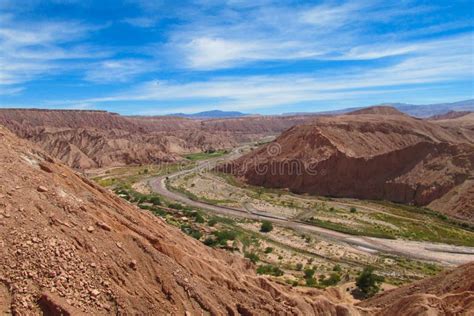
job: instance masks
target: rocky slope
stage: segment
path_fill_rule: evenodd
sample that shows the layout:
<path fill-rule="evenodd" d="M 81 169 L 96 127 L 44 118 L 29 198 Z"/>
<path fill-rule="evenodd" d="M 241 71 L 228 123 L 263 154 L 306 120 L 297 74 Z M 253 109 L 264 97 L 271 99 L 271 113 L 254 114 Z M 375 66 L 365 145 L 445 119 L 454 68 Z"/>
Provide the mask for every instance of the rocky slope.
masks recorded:
<path fill-rule="evenodd" d="M 474 282 L 472 276 L 474 276 L 474 262 L 460 267 L 453 271 L 445 272 L 436 277 L 420 281 L 413 284 L 389 291 L 363 302 L 358 305 L 367 308 L 378 308 L 379 310 L 376 314 L 381 316 L 412 315 L 470 315 L 474 314 Z"/>
<path fill-rule="evenodd" d="M 349 115 L 319 118 L 310 124 L 293 127 L 282 134 L 276 141 L 265 146 L 234 162 L 221 167 L 222 170 L 237 175 L 243 180 L 254 185 L 282 188 L 287 188 L 296 193 L 308 193 L 329 196 L 369 199 L 382 199 L 419 205 L 429 205 L 435 209 L 462 219 L 474 221 L 474 197 L 470 184 L 474 178 L 474 138 L 452 127 L 443 127 L 437 124 L 407 116 L 394 109 L 385 107 L 376 107 L 355 112 Z M 436 203 L 440 198 L 451 196 L 450 203 Z"/>
<path fill-rule="evenodd" d="M 197 152 L 212 149 L 221 149 L 233 147 L 240 142 L 255 140 L 267 135 L 278 133 L 296 124 L 306 121 L 311 117 L 256 117 L 241 119 L 194 120 L 175 117 L 126 117 L 103 111 L 94 111 L 21 109 L 0 109 L 0 123 L 21 137 L 34 141 L 49 153 L 74 168 L 82 169 L 133 164 L 146 164 L 179 160 L 183 153 Z"/>
<path fill-rule="evenodd" d="M 304 295 L 255 275 L 253 266 L 247 261 L 220 250 L 214 250 L 187 236 L 150 213 L 140 210 L 78 175 L 26 142 L 15 138 L 10 132 L 0 127 L 0 198 L 0 313 L 11 312 L 18 314 L 48 314 L 75 315 L 83 313 L 94 314 L 147 314 L 154 313 L 180 315 L 209 313 L 213 315 L 320 314 L 324 311 L 326 315 L 359 314 L 358 309 L 338 301 L 325 292 L 314 290 Z"/>

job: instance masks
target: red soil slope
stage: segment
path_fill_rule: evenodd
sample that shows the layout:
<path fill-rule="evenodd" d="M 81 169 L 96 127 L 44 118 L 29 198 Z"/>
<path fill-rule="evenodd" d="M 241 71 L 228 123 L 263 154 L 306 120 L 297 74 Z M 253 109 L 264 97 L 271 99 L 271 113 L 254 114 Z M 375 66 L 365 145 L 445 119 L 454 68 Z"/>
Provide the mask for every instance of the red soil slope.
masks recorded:
<path fill-rule="evenodd" d="M 469 136 L 458 132 L 453 128 L 444 128 L 436 124 L 407 116 L 392 109 L 378 108 L 359 111 L 350 115 L 320 118 L 309 124 L 294 127 L 285 132 L 274 142 L 247 155 L 221 169 L 234 174 L 251 184 L 269 187 L 288 188 L 293 192 L 342 197 L 352 197 L 366 199 L 382 199 L 419 205 L 432 205 L 435 209 L 463 219 L 474 220 L 474 196 L 469 185 L 462 189 L 461 196 L 450 191 L 469 183 L 474 177 L 474 142 Z M 445 207 L 446 203 L 433 203 L 450 192 L 454 199 L 450 207 Z"/>

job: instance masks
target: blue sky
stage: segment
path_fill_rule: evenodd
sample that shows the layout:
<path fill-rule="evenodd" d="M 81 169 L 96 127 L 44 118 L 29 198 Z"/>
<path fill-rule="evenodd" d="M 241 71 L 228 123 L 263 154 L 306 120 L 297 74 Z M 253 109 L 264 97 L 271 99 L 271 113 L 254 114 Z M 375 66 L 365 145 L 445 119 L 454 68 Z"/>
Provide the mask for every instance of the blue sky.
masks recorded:
<path fill-rule="evenodd" d="M 122 1 L 66 0 L 1 0 L 0 8 L 0 107 L 20 107 L 102 109 L 121 113 L 146 115 L 218 109 L 267 114 L 303 111 L 316 111 L 389 102 L 401 102 L 421 104 L 455 101 L 474 98 L 474 4 L 473 0 L 429 1 L 402 0 L 396 1 L 315 1 L 227 0 L 164 1 L 126 0 Z"/>

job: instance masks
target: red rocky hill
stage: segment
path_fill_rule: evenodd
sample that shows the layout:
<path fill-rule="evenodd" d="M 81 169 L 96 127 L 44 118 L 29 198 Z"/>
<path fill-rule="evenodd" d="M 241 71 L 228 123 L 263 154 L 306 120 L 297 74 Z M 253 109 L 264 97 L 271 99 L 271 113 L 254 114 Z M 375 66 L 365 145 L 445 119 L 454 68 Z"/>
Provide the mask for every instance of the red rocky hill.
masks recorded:
<path fill-rule="evenodd" d="M 255 117 L 227 119 L 193 120 L 174 117 L 126 117 L 103 111 L 55 110 L 25 109 L 0 109 L 0 123 L 21 137 L 35 142 L 52 155 L 74 168 L 82 169 L 133 164 L 146 164 L 178 160 L 183 153 L 199 152 L 211 149 L 221 149 L 233 147 L 240 142 L 256 140 L 264 136 L 277 134 L 294 125 L 307 121 L 311 117 Z"/>
<path fill-rule="evenodd" d="M 428 121 L 412 118 L 393 109 L 379 108 L 365 109 L 348 115 L 318 118 L 310 123 L 293 127 L 285 132 L 273 142 L 221 168 L 240 177 L 244 181 L 254 185 L 289 189 L 294 192 L 340 197 L 351 197 L 365 199 L 383 199 L 398 202 L 420 205 L 428 205 L 439 211 L 467 220 L 474 220 L 474 199 L 472 181 L 474 177 L 474 139 L 453 126 L 447 127 Z M 449 202 L 436 203 L 439 199 L 448 197 Z"/>

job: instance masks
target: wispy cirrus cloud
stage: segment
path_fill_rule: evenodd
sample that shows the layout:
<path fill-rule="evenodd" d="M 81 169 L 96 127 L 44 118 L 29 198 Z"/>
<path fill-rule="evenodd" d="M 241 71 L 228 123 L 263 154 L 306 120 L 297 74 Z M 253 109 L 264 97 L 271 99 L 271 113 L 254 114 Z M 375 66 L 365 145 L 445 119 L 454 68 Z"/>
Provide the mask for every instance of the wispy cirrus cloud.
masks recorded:
<path fill-rule="evenodd" d="M 158 66 L 156 61 L 152 61 L 139 59 L 111 59 L 98 62 L 89 68 L 85 74 L 85 79 L 97 83 L 125 82 L 141 74 L 153 72 L 157 70 Z"/>
<path fill-rule="evenodd" d="M 179 59 L 186 61 L 182 66 L 195 70 L 211 70 L 231 68 L 263 61 L 303 60 L 307 59 L 318 60 L 368 60 L 411 53 L 416 48 L 408 41 L 403 39 L 403 34 L 381 33 L 373 24 L 402 23 L 413 15 L 429 12 L 435 8 L 407 3 L 406 5 L 389 5 L 379 1 L 361 1 L 357 2 L 344 2 L 337 4 L 325 2 L 318 5 L 301 4 L 286 6 L 280 4 L 256 6 L 249 9 L 241 11 L 226 7 L 211 16 L 199 14 L 171 32 L 169 45 Z M 376 42 L 390 43 L 380 52 L 374 50 Z"/>
<path fill-rule="evenodd" d="M 20 84 L 38 77 L 71 69 L 66 62 L 74 60 L 101 58 L 110 54 L 106 51 L 80 42 L 89 32 L 97 30 L 97 26 L 86 25 L 78 22 L 68 21 L 51 22 L 47 21 L 27 22 L 19 21 L 10 15 L 4 15 L 0 17 L 2 23 L 0 30 L 0 44 L 2 48 L 0 55 L 0 66 L 2 70 L 0 74 L 0 84 L 7 85 Z"/>
<path fill-rule="evenodd" d="M 465 67 L 472 59 L 471 48 L 464 44 L 473 36 L 469 34 L 450 39 L 426 42 L 418 48 L 420 55 L 405 59 L 396 63 L 376 68 L 362 70 L 358 68 L 352 68 L 337 73 L 329 71 L 300 74 L 249 76 L 216 77 L 206 80 L 180 83 L 171 81 L 154 81 L 141 84 L 123 92 L 103 97 L 84 100 L 79 102 L 106 103 L 126 101 L 153 101 L 160 102 L 189 100 L 196 103 L 206 102 L 223 109 L 244 109 L 251 110 L 321 100 L 328 100 L 374 94 L 382 95 L 385 91 L 393 89 L 415 90 L 426 84 L 439 83 L 456 80 L 465 80 L 474 77 L 474 67 Z"/>

